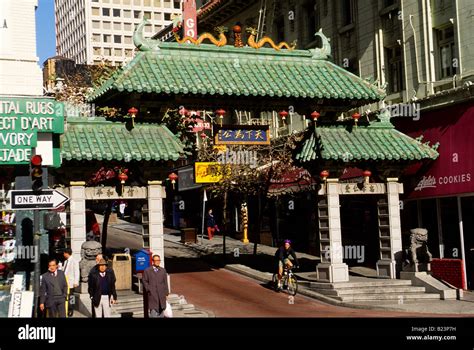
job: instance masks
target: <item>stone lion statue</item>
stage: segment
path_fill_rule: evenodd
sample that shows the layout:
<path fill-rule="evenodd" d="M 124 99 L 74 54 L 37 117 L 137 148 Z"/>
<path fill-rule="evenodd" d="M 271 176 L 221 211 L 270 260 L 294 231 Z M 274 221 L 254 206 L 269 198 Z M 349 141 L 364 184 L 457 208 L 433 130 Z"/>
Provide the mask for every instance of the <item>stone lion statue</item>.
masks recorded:
<path fill-rule="evenodd" d="M 99 242 L 95 241 L 93 234 L 92 236 L 88 234 L 86 240 L 81 247 L 81 260 L 79 264 L 81 278 L 81 282 L 86 283 L 88 282 L 88 275 L 91 270 L 96 264 L 95 260 L 97 255 L 102 253 L 102 246 Z"/>
<path fill-rule="evenodd" d="M 429 252 L 427 244 L 428 238 L 428 233 L 427 229 L 421 228 L 410 229 L 410 245 L 408 249 L 407 260 L 406 262 L 410 264 L 416 264 L 420 262 L 425 263 L 430 263 L 432 260 L 432 254 Z"/>

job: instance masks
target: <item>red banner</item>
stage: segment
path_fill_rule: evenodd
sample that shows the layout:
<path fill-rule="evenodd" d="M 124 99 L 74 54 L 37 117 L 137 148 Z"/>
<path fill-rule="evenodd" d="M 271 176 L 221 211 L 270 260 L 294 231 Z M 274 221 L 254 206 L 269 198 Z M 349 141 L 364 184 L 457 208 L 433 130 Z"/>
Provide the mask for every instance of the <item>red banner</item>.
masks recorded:
<path fill-rule="evenodd" d="M 197 12 L 195 0 L 185 0 L 184 3 L 183 14 L 183 18 L 184 36 L 188 36 L 197 39 Z"/>
<path fill-rule="evenodd" d="M 408 118 L 396 118 L 392 119 L 398 130 L 413 137 L 423 136 L 422 142 L 429 141 L 431 146 L 439 142 L 439 158 L 428 165 L 427 169 L 420 169 L 407 185 L 406 190 L 409 198 L 419 198 L 434 197 L 467 193 L 474 193 L 474 129 L 473 125 L 474 119 L 474 106 L 470 104 L 465 104 L 423 113 L 418 121 Z"/>

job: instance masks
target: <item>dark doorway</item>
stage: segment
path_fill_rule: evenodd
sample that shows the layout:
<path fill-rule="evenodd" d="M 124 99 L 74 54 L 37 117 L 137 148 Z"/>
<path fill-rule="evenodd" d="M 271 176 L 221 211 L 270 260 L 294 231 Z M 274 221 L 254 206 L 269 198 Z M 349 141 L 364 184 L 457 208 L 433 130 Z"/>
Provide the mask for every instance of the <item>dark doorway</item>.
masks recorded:
<path fill-rule="evenodd" d="M 376 263 L 379 259 L 379 250 L 377 201 L 380 197 L 375 195 L 360 195 L 356 196 L 340 196 L 342 242 L 343 246 L 343 261 L 349 266 L 363 266 L 375 269 Z"/>

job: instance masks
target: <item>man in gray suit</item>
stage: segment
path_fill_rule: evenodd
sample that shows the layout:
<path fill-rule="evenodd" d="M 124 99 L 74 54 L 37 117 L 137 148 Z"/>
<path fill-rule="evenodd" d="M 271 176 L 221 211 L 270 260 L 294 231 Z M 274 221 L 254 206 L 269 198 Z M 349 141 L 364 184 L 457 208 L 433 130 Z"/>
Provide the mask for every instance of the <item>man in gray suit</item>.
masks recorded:
<path fill-rule="evenodd" d="M 47 310 L 47 315 L 49 318 L 62 317 L 66 317 L 65 310 L 65 304 L 67 296 L 67 290 L 68 288 L 64 272 L 58 269 L 58 265 L 56 259 L 51 259 L 48 264 L 48 271 L 42 275 L 40 290 L 40 310 L 42 311 Z"/>
<path fill-rule="evenodd" d="M 160 266 L 161 259 L 159 255 L 153 255 L 153 265 L 145 270 L 143 276 L 143 281 L 144 291 L 148 299 L 149 316 L 152 318 L 164 318 L 163 312 L 166 308 L 166 300 L 169 293 L 167 279 L 167 273 L 165 269 Z"/>

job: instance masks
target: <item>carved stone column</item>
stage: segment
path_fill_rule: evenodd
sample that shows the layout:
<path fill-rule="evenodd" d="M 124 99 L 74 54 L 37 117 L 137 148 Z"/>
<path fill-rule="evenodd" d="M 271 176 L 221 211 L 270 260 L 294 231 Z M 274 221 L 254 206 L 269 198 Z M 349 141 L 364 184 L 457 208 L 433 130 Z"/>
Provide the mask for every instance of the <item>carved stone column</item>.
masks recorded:
<path fill-rule="evenodd" d="M 70 182 L 70 221 L 71 247 L 73 254 L 73 256 L 77 261 L 81 260 L 80 251 L 81 253 L 81 245 L 86 241 L 86 210 L 85 199 L 86 201 L 85 192 L 85 182 L 79 181 L 81 182 Z"/>
<path fill-rule="evenodd" d="M 348 266 L 343 261 L 343 252 L 341 232 L 340 210 L 339 199 L 339 188 L 338 179 L 327 179 L 326 190 L 327 202 L 323 200 L 318 203 L 319 214 L 323 215 L 325 203 L 327 204 L 327 230 L 320 230 L 321 250 L 322 261 L 317 266 L 317 277 L 319 281 L 336 282 L 345 282 L 349 280 Z M 320 228 L 324 218 L 325 216 L 320 216 Z"/>

